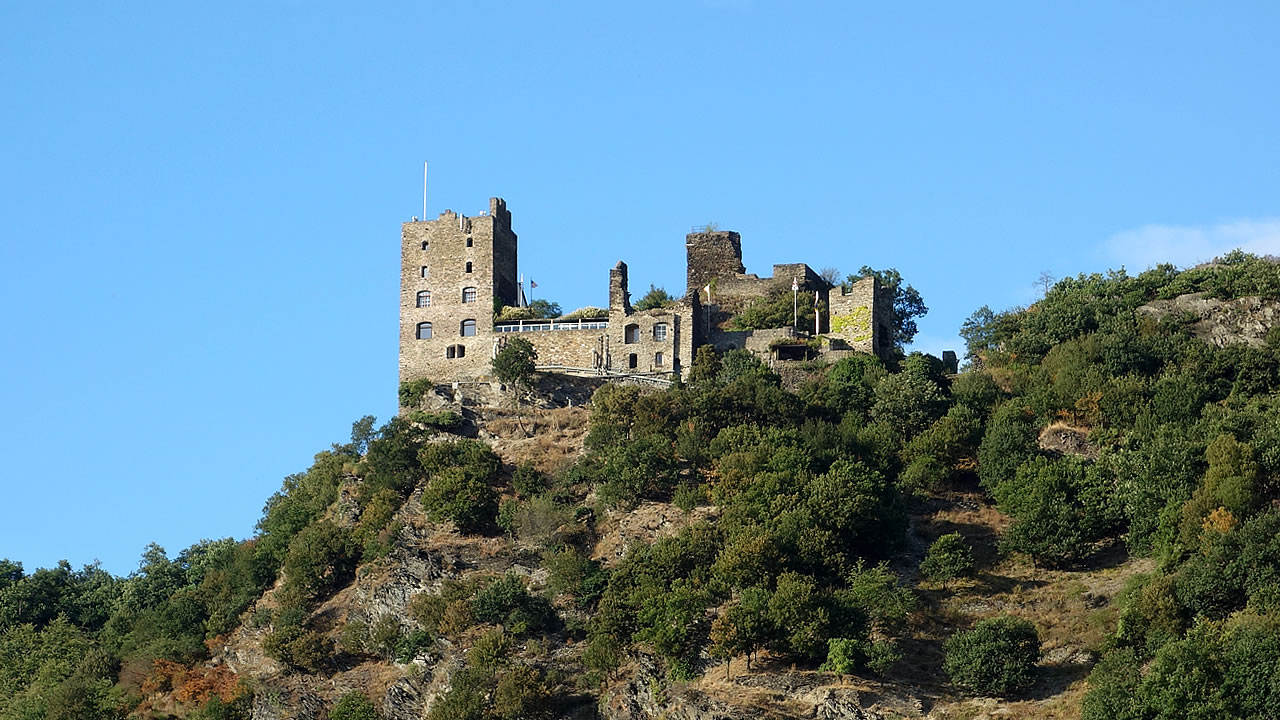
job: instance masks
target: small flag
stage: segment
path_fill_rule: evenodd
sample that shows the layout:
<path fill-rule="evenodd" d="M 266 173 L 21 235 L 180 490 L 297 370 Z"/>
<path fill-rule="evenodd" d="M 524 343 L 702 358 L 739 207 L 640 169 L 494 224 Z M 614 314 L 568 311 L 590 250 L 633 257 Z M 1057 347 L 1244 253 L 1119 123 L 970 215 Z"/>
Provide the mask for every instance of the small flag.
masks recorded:
<path fill-rule="evenodd" d="M 798 291 L 799 287 L 797 280 L 793 277 L 792 289 L 794 293 L 795 292 Z"/>
<path fill-rule="evenodd" d="M 530 289 L 534 289 L 537 288 L 537 285 L 531 278 L 530 283 Z"/>

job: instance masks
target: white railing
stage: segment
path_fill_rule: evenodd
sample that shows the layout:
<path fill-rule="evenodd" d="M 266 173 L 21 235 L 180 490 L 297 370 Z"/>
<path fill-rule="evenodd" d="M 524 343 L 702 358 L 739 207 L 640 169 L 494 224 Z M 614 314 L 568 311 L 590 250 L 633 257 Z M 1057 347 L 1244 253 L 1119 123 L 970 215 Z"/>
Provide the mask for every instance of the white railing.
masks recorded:
<path fill-rule="evenodd" d="M 540 332 L 574 330 L 584 330 L 605 329 L 609 328 L 609 322 L 604 320 L 551 321 L 545 320 L 519 320 L 494 323 L 494 333 Z"/>

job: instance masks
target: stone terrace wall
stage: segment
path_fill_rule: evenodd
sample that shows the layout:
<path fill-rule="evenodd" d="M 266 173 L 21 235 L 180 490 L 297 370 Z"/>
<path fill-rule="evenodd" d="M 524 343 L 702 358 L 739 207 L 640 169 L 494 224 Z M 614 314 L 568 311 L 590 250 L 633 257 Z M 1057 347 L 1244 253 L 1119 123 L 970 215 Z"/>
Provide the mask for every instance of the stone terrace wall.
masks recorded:
<path fill-rule="evenodd" d="M 601 367 L 606 353 L 607 331 L 596 329 L 588 330 L 566 330 L 503 334 L 509 338 L 521 337 L 529 341 L 538 352 L 537 365 L 561 365 L 580 368 L 594 368 Z"/>

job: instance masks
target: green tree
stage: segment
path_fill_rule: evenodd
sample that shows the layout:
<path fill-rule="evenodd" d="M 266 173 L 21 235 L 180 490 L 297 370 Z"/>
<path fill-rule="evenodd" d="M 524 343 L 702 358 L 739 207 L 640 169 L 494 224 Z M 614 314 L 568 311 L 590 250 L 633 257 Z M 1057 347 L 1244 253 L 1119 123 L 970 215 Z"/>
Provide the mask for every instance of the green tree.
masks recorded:
<path fill-rule="evenodd" d="M 535 318 L 554 318 L 559 317 L 562 313 L 562 309 L 559 303 L 553 302 L 543 299 L 536 299 L 529 303 L 528 307 Z"/>
<path fill-rule="evenodd" d="M 929 548 L 920 567 L 921 573 L 932 580 L 942 582 L 945 590 L 950 580 L 971 575 L 974 568 L 974 559 L 971 547 L 959 533 L 950 533 L 939 537 Z"/>
<path fill-rule="evenodd" d="M 656 287 L 651 284 L 649 290 L 638 302 L 634 304 L 633 309 L 637 311 L 641 311 L 666 307 L 670 306 L 675 302 L 675 298 L 666 292 L 664 288 Z"/>
<path fill-rule="evenodd" d="M 360 550 L 348 529 L 339 527 L 326 520 L 307 527 L 299 533 L 290 544 L 289 551 L 283 567 L 286 577 L 286 582 L 283 591 L 286 597 L 298 600 L 306 600 L 325 597 L 344 586 L 354 577 L 354 570 L 360 556 Z"/>
<path fill-rule="evenodd" d="M 1006 696 L 1030 685 L 1034 678 L 1034 667 L 1040 656 L 1040 641 L 1035 626 L 1025 620 L 1010 616 L 1000 616 L 978 622 L 972 630 L 957 633 L 945 642 L 944 670 L 953 683 L 971 692 L 983 695 Z"/>
<path fill-rule="evenodd" d="M 490 362 L 495 377 L 504 384 L 510 386 L 518 392 L 527 390 L 532 387 L 536 372 L 537 351 L 527 339 L 519 337 L 507 338 L 506 343 Z"/>

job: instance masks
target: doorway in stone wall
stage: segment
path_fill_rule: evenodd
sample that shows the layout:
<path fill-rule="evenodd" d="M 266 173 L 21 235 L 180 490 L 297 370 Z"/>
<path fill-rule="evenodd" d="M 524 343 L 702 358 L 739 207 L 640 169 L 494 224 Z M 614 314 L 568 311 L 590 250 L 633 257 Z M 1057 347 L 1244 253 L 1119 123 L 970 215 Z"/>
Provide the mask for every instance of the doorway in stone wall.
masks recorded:
<path fill-rule="evenodd" d="M 635 352 L 628 355 L 628 369 L 636 369 L 638 365 L 638 356 Z"/>

